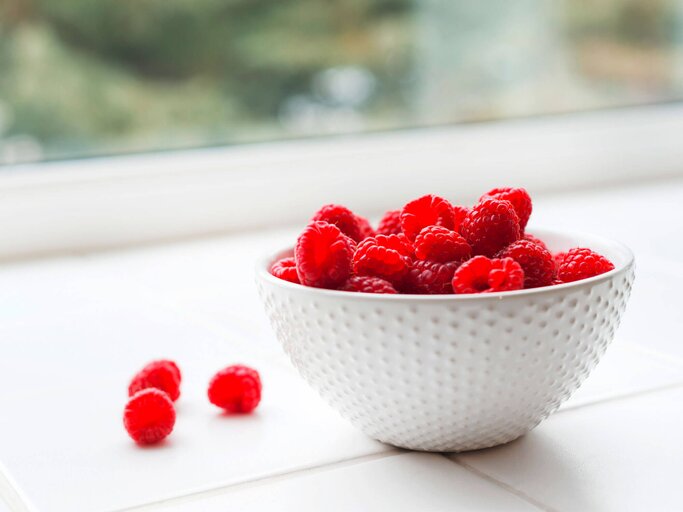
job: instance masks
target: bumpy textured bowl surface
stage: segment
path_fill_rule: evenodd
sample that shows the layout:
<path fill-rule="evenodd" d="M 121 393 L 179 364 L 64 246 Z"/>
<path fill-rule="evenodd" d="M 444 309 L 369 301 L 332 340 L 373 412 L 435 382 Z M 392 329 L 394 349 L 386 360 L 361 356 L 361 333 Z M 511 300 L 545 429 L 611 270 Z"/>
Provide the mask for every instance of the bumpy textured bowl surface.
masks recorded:
<path fill-rule="evenodd" d="M 598 362 L 612 340 L 628 298 L 634 275 L 632 253 L 622 245 L 599 237 L 536 230 L 537 234 L 555 251 L 586 245 L 610 258 L 616 267 L 613 271 L 590 279 L 558 286 L 498 294 L 422 296 L 374 295 L 315 289 L 292 284 L 271 276 L 267 271 L 275 256 L 264 259 L 257 268 L 257 285 L 268 316 L 282 346 L 304 379 L 337 411 L 365 433 L 378 440 L 409 449 L 436 451 L 461 451 L 493 446 L 514 440 L 539 424 L 578 388 Z"/>

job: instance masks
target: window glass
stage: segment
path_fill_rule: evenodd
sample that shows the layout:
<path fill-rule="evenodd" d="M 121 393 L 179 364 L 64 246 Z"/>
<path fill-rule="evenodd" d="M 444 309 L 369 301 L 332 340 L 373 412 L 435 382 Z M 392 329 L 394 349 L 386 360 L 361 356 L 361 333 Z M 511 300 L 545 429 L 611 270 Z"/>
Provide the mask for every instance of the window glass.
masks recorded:
<path fill-rule="evenodd" d="M 683 1 L 649 0 L 567 0 L 563 1 L 447 0 L 1 0 L 0 5 L 0 163 L 240 143 L 498 119 L 666 101 L 678 99 L 683 91 Z"/>

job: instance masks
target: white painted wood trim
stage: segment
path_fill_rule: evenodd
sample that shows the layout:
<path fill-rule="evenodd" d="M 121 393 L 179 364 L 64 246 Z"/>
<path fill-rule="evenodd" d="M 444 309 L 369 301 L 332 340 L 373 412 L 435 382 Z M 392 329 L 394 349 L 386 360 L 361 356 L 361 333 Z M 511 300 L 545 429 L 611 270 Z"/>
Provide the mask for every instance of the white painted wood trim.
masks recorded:
<path fill-rule="evenodd" d="M 331 138 L 35 164 L 0 168 L 0 258 L 13 258 L 59 252 L 89 250 L 305 221 L 322 203 L 341 202 L 363 214 L 374 214 L 423 193 L 434 192 L 466 204 L 487 188 L 508 184 L 528 187 L 532 193 L 575 188 L 600 187 L 620 182 L 683 175 L 683 105 L 673 104 L 541 118 Z"/>

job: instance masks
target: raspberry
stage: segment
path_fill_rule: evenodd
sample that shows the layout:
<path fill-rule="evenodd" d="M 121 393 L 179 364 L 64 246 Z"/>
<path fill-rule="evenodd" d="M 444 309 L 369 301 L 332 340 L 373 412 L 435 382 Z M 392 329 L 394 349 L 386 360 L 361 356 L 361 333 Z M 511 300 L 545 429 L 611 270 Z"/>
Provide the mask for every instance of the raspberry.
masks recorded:
<path fill-rule="evenodd" d="M 262 387 L 259 373 L 252 368 L 242 365 L 234 365 L 225 368 L 216 373 L 209 383 L 208 396 L 210 402 L 230 413 L 248 413 L 255 409 L 261 400 L 261 391 Z"/>
<path fill-rule="evenodd" d="M 174 361 L 170 360 L 160 360 L 157 362 L 161 363 L 166 364 L 172 371 L 176 377 L 179 384 L 182 380 L 182 377 L 181 372 L 178 366 Z"/>
<path fill-rule="evenodd" d="M 471 255 L 471 248 L 462 236 L 455 232 L 443 227 L 437 226 L 428 226 L 421 230 L 415 240 L 414 245 L 416 257 L 420 260 L 428 260 L 440 262 L 445 262 L 460 261 L 468 259 Z"/>
<path fill-rule="evenodd" d="M 155 388 L 162 391 L 167 394 L 172 401 L 176 401 L 180 395 L 180 372 L 178 367 L 173 361 L 165 360 L 152 361 L 148 364 L 134 376 L 129 385 L 128 391 L 129 397 L 144 389 L 151 388 Z"/>
<path fill-rule="evenodd" d="M 568 251 L 562 259 L 557 272 L 557 277 L 559 281 L 566 283 L 588 278 L 607 272 L 614 269 L 614 265 L 606 258 L 586 248 L 573 248 Z"/>
<path fill-rule="evenodd" d="M 396 234 L 402 234 L 401 223 L 401 210 L 392 210 L 386 212 L 380 221 L 377 230 L 377 234 L 387 235 Z"/>
<path fill-rule="evenodd" d="M 557 279 L 557 271 L 560 269 L 560 265 L 562 265 L 562 262 L 567 254 L 566 252 L 556 252 L 553 256 L 553 260 L 555 263 L 555 276 Z"/>
<path fill-rule="evenodd" d="M 549 250 L 546 244 L 540 239 L 535 236 L 528 233 L 524 233 L 523 239 L 533 242 L 545 249 Z"/>
<path fill-rule="evenodd" d="M 353 257 L 353 270 L 358 275 L 368 275 L 382 278 L 397 286 L 408 271 L 412 260 L 413 250 L 409 241 L 402 235 L 379 235 L 367 239 L 360 243 Z"/>
<path fill-rule="evenodd" d="M 362 241 L 362 229 L 357 217 L 350 209 L 340 205 L 330 204 L 322 207 L 313 217 L 311 222 L 322 221 L 336 226 L 344 234 L 356 242 Z"/>
<path fill-rule="evenodd" d="M 502 188 L 494 188 L 482 196 L 481 200 L 487 197 L 495 198 L 501 200 L 506 200 L 511 203 L 519 219 L 520 231 L 523 233 L 532 211 L 532 203 L 531 198 L 526 190 L 522 188 L 513 188 L 506 187 Z"/>
<path fill-rule="evenodd" d="M 299 278 L 297 273 L 296 262 L 293 257 L 286 257 L 275 262 L 270 269 L 270 273 L 274 276 L 287 281 L 298 284 L 300 283 Z"/>
<path fill-rule="evenodd" d="M 511 258 L 495 259 L 490 259 L 484 256 L 477 256 L 462 264 L 455 272 L 451 283 L 455 294 L 472 293 L 485 293 L 506 291 L 522 289 L 524 282 L 524 272 L 521 266 Z"/>
<path fill-rule="evenodd" d="M 454 273 L 461 263 L 459 262 L 451 262 L 445 263 L 434 261 L 415 261 L 406 278 L 405 290 L 409 293 L 426 294 L 453 294 L 452 280 Z"/>
<path fill-rule="evenodd" d="M 551 285 L 553 280 L 555 269 L 555 265 L 552 254 L 546 249 L 540 245 L 529 240 L 521 239 L 514 242 L 501 251 L 497 256 L 499 258 L 511 258 L 517 262 L 522 267 L 525 277 L 524 284 L 524 288 L 533 288 Z"/>
<path fill-rule="evenodd" d="M 376 234 L 375 230 L 372 227 L 369 221 L 365 218 L 361 216 L 356 215 L 356 217 L 360 230 L 361 237 L 360 242 L 366 238 L 375 236 Z"/>
<path fill-rule="evenodd" d="M 336 288 L 345 282 L 351 274 L 351 263 L 355 248 L 355 244 L 352 239 L 346 236 L 334 225 L 324 222 L 313 222 L 307 226 L 298 239 L 295 248 L 295 259 L 297 263 L 297 271 L 300 283 L 307 286 L 323 288 Z"/>
<path fill-rule="evenodd" d="M 413 241 L 422 229 L 428 226 L 435 225 L 442 226 L 449 229 L 454 229 L 455 223 L 455 214 L 452 206 L 447 200 L 437 196 L 431 195 L 426 195 L 410 202 L 405 205 L 402 210 L 400 215 L 402 231 L 410 241 Z"/>
<path fill-rule="evenodd" d="M 454 225 L 453 230 L 460 233 L 460 227 L 469 210 L 467 207 L 458 205 L 453 205 L 454 217 Z"/>
<path fill-rule="evenodd" d="M 391 283 L 381 278 L 370 276 L 352 276 L 347 281 L 340 289 L 343 291 L 368 293 L 389 294 L 394 294 L 398 293 Z"/>
<path fill-rule="evenodd" d="M 509 244 L 520 238 L 520 231 L 518 218 L 510 202 L 486 197 L 471 209 L 463 221 L 461 227 L 461 234 L 465 238 L 472 248 L 473 254 L 479 255 L 492 256 Z"/>
<path fill-rule="evenodd" d="M 125 428 L 132 439 L 139 444 L 152 444 L 160 441 L 167 437 L 172 431 L 175 423 L 176 415 L 173 404 L 166 393 L 154 388 L 148 388 L 138 392 L 131 397 L 125 407 L 123 420 Z"/>

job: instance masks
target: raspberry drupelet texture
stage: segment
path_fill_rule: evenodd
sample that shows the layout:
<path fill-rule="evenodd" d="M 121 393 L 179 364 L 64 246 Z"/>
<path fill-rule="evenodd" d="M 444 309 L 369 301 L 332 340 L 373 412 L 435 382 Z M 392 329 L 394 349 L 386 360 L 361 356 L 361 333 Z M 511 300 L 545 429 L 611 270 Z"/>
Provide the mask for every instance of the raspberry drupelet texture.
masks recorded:
<path fill-rule="evenodd" d="M 366 238 L 375 236 L 377 234 L 372 226 L 369 221 L 369 220 L 361 216 L 356 215 L 356 217 L 360 230 L 361 239 L 358 241 L 362 241 Z"/>
<path fill-rule="evenodd" d="M 462 222 L 469 212 L 469 208 L 463 206 L 457 205 L 453 205 L 454 217 L 454 225 L 453 230 L 460 233 L 460 227 Z"/>
<path fill-rule="evenodd" d="M 312 218 L 312 222 L 321 221 L 335 225 L 344 234 L 356 242 L 363 240 L 362 232 L 362 228 L 356 215 L 350 210 L 344 206 L 332 204 L 321 207 Z"/>
<path fill-rule="evenodd" d="M 383 294 L 394 294 L 398 293 L 391 283 L 383 279 L 372 276 L 352 276 L 347 281 L 340 289 L 343 291 L 357 292 Z"/>
<path fill-rule="evenodd" d="M 565 252 L 558 252 L 553 255 L 555 270 L 554 277 L 557 278 L 557 275 L 559 268 L 567 253 Z"/>
<path fill-rule="evenodd" d="M 484 197 L 480 202 L 471 209 L 463 221 L 461 227 L 461 234 L 471 246 L 473 254 L 478 255 L 493 256 L 509 244 L 520 238 L 520 229 L 518 217 L 511 203 L 488 197 Z"/>
<path fill-rule="evenodd" d="M 429 260 L 439 262 L 445 262 L 462 261 L 471 257 L 471 247 L 463 237 L 456 232 L 440 226 L 428 226 L 421 230 L 415 240 L 414 245 L 416 258 L 420 260 Z"/>
<path fill-rule="evenodd" d="M 172 401 L 176 401 L 180 395 L 180 384 L 181 380 L 180 371 L 176 364 L 172 361 L 166 360 L 157 360 L 149 363 L 133 377 L 129 385 L 128 391 L 129 397 L 144 389 L 150 388 L 154 388 L 166 393 Z"/>
<path fill-rule="evenodd" d="M 412 246 L 405 236 L 401 235 L 379 235 L 367 239 L 360 243 L 353 257 L 353 269 L 356 275 L 366 275 L 378 277 L 387 280 L 395 286 L 399 285 L 409 270 L 414 253 Z"/>
<path fill-rule="evenodd" d="M 295 258 L 291 257 L 286 257 L 277 261 L 271 266 L 270 273 L 274 276 L 287 281 L 298 284 L 300 283 L 297 271 Z"/>
<path fill-rule="evenodd" d="M 486 197 L 491 197 L 496 199 L 509 201 L 512 205 L 518 217 L 521 232 L 523 233 L 532 212 L 532 202 L 531 198 L 526 190 L 522 188 L 516 188 L 504 187 L 502 188 L 495 188 L 483 195 L 480 199 L 480 201 Z"/>
<path fill-rule="evenodd" d="M 351 265 L 355 247 L 353 240 L 345 235 L 335 226 L 326 222 L 317 221 L 308 225 L 298 239 L 295 248 L 295 259 L 300 283 L 307 286 L 323 288 L 337 288 L 345 282 L 351 274 Z"/>
<path fill-rule="evenodd" d="M 179 385 L 182 380 L 182 375 L 180 369 L 176 363 L 174 361 L 166 359 L 161 359 L 163 360 L 158 360 L 158 363 L 167 365 L 171 370 L 177 378 Z"/>
<path fill-rule="evenodd" d="M 453 294 L 452 282 L 455 271 L 459 266 L 461 262 L 450 262 L 444 263 L 436 261 L 421 261 L 419 260 L 414 262 L 405 280 L 404 288 L 407 293 L 426 294 Z"/>
<path fill-rule="evenodd" d="M 555 269 L 555 263 L 552 254 L 546 249 L 537 243 L 524 239 L 520 239 L 509 245 L 496 256 L 499 258 L 511 258 L 517 262 L 522 267 L 525 277 L 524 284 L 524 288 L 533 288 L 551 285 L 554 277 Z"/>
<path fill-rule="evenodd" d="M 455 225 L 455 215 L 453 207 L 446 199 L 433 195 L 426 195 L 406 204 L 401 211 L 401 227 L 403 232 L 410 241 L 414 240 L 423 228 L 434 225 L 440 226 L 453 230 Z"/>
<path fill-rule="evenodd" d="M 475 293 L 486 293 L 516 290 L 522 289 L 524 284 L 524 272 L 521 266 L 511 258 L 491 259 L 484 256 L 477 256 L 462 264 L 455 272 L 452 281 L 452 288 L 456 294 Z"/>
<path fill-rule="evenodd" d="M 547 250 L 549 250 L 547 246 L 542 240 L 535 236 L 529 233 L 525 233 L 523 237 L 524 240 L 527 240 L 533 242 Z"/>
<path fill-rule="evenodd" d="M 380 221 L 377 230 L 377 234 L 387 235 L 396 234 L 402 234 L 401 223 L 401 210 L 391 210 L 386 212 Z"/>
<path fill-rule="evenodd" d="M 208 396 L 210 402 L 230 413 L 249 413 L 257 407 L 261 399 L 262 386 L 259 374 L 255 369 L 242 365 L 234 365 L 225 368 L 216 373 L 209 383 Z"/>
<path fill-rule="evenodd" d="M 140 444 L 152 444 L 160 441 L 167 437 L 172 431 L 175 423 L 176 416 L 173 404 L 166 393 L 154 388 L 147 388 L 136 393 L 129 400 L 125 408 L 123 420 L 125 429 L 133 440 Z"/>
<path fill-rule="evenodd" d="M 586 248 L 572 248 L 565 254 L 560 263 L 557 272 L 557 277 L 559 281 L 566 283 L 588 278 L 605 273 L 615 268 L 613 264 L 606 258 Z"/>

